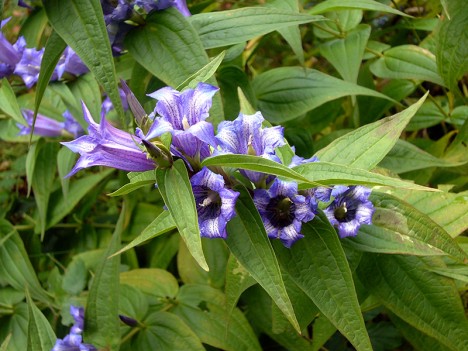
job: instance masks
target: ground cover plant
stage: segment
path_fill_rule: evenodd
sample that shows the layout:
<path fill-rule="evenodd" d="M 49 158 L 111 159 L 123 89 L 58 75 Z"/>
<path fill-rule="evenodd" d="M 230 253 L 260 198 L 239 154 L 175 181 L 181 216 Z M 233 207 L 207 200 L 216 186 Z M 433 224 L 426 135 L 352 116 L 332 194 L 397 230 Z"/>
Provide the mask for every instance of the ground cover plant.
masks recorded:
<path fill-rule="evenodd" d="M 468 70 L 468 11 L 464 0 L 324 0 L 222 0 L 71 0 L 1 1 L 0 47 L 0 350 L 300 350 L 468 350 L 467 292 L 468 276 L 468 122 L 466 74 Z"/>

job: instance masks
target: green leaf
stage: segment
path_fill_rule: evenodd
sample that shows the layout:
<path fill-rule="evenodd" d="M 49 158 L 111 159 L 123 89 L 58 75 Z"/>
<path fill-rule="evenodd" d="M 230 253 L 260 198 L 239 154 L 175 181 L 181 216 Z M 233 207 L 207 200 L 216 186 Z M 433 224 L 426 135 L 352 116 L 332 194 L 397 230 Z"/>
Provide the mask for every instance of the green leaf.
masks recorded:
<path fill-rule="evenodd" d="M 110 255 L 117 250 L 120 245 L 121 235 L 124 229 L 127 212 L 125 204 L 124 204 L 111 240 L 102 260 L 95 273 L 93 281 L 90 288 L 86 306 L 84 338 L 87 342 L 92 344 L 99 348 L 104 348 L 110 351 L 119 349 L 120 339 L 118 310 L 119 302 L 119 278 L 120 256 L 109 258 Z"/>
<path fill-rule="evenodd" d="M 371 31 L 371 26 L 362 24 L 352 31 L 347 33 L 345 38 L 336 39 L 326 42 L 320 46 L 321 53 L 336 69 L 344 80 L 356 84 L 364 53 Z"/>
<path fill-rule="evenodd" d="M 2 219 L 0 221 L 0 262 L 3 262 L 0 266 L 0 277 L 16 290 L 23 291 L 27 288 L 31 292 L 32 297 L 46 304 L 51 303 L 51 299 L 41 285 L 32 266 L 22 240 L 18 233 L 10 223 Z"/>
<path fill-rule="evenodd" d="M 56 161 L 59 145 L 56 143 L 46 143 L 39 149 L 36 161 L 36 165 L 34 168 L 34 173 L 32 181 L 32 187 L 36 204 L 38 209 L 40 222 L 40 226 L 39 230 L 41 234 L 41 238 L 43 238 L 45 232 L 47 220 L 47 215 L 50 195 L 53 189 L 56 170 Z"/>
<path fill-rule="evenodd" d="M 382 304 L 401 319 L 444 344 L 454 351 L 468 350 L 468 336 L 466 332 L 468 325 L 457 289 L 449 280 L 426 270 L 424 261 L 416 257 L 408 256 L 372 254 L 365 254 L 362 259 L 357 272 L 361 281 L 370 293 L 378 297 Z M 437 260 L 430 261 L 426 260 L 428 264 L 437 264 Z"/>
<path fill-rule="evenodd" d="M 117 85 L 118 81 L 116 75 L 113 58 L 103 14 L 100 2 L 97 0 L 72 0 L 64 2 L 60 0 L 46 0 L 43 4 L 49 20 L 53 28 L 62 38 L 78 55 L 90 70 L 108 94 L 119 116 L 123 116 L 124 113 Z"/>
<path fill-rule="evenodd" d="M 226 319 L 225 297 L 220 291 L 209 286 L 201 285 L 186 284 L 182 286 L 177 298 L 178 302 L 171 311 L 182 319 L 198 336 L 203 343 L 210 345 L 216 348 L 229 351 L 254 350 L 261 350 L 258 340 L 253 331 L 245 316 L 239 309 L 235 309 L 229 320 Z"/>
<path fill-rule="evenodd" d="M 9 344 L 12 336 L 11 332 L 10 334 L 8 334 L 6 338 L 3 340 L 1 345 L 0 346 L 0 351 L 8 351 Z"/>
<path fill-rule="evenodd" d="M 312 16 L 282 9 L 271 8 L 267 7 L 246 7 L 238 9 L 198 14 L 189 17 L 190 22 L 197 31 L 205 48 L 210 48 L 221 47 L 241 43 L 284 27 L 324 20 L 323 16 Z"/>
<path fill-rule="evenodd" d="M 431 52 L 424 48 L 413 45 L 400 45 L 384 51 L 383 57 L 381 57 L 370 65 L 370 69 L 373 74 L 381 78 L 402 79 L 410 79 L 428 81 L 442 86 L 446 86 L 437 71 L 436 57 Z"/>
<path fill-rule="evenodd" d="M 326 147 L 317 152 L 316 155 L 320 161 L 331 162 L 368 170 L 372 169 L 380 162 L 396 143 L 405 127 L 427 97 L 426 93 L 418 102 L 401 112 L 361 127 L 335 140 Z"/>
<path fill-rule="evenodd" d="M 133 240 L 123 248 L 118 251 L 111 256 L 122 254 L 123 252 L 127 251 L 136 246 L 146 241 L 156 237 L 176 228 L 174 220 L 171 215 L 169 211 L 164 211 L 155 219 Z"/>
<path fill-rule="evenodd" d="M 465 255 L 455 242 L 440 226 L 433 222 L 431 218 L 418 211 L 413 207 L 408 204 L 389 195 L 374 192 L 371 198 L 375 208 L 375 212 L 373 216 L 373 226 L 361 226 L 358 236 L 351 238 L 344 239 L 344 243 L 358 250 L 377 253 L 398 254 L 405 254 L 425 256 L 432 255 L 452 255 L 463 262 Z"/>
<path fill-rule="evenodd" d="M 51 194 L 49 204 L 47 223 L 46 229 L 51 227 L 56 224 L 73 210 L 73 209 L 82 198 L 96 187 L 98 183 L 99 183 L 115 171 L 112 168 L 99 173 L 90 175 L 71 182 L 69 188 L 66 198 L 60 189 Z"/>
<path fill-rule="evenodd" d="M 464 232 L 468 227 L 468 192 L 458 193 L 459 194 L 442 192 L 436 193 L 404 191 L 401 189 L 393 189 L 388 192 L 399 198 L 415 207 L 415 208 L 428 216 L 450 234 L 451 237 L 455 237 Z"/>
<path fill-rule="evenodd" d="M 398 140 L 394 146 L 382 161 L 379 163 L 379 167 L 383 167 L 388 169 L 397 174 L 430 167 L 456 167 L 464 164 L 467 162 L 455 162 L 438 158 L 421 149 L 410 143 L 403 140 Z"/>
<path fill-rule="evenodd" d="M 317 318 L 316 318 L 313 324 L 313 329 L 312 333 L 313 337 L 312 342 L 312 351 L 317 351 L 321 350 L 324 345 L 333 335 L 337 330 L 333 324 L 325 317 L 325 316 L 321 315 Z"/>
<path fill-rule="evenodd" d="M 193 27 L 188 24 L 187 19 L 174 9 L 170 8 L 164 11 L 155 11 L 146 18 L 146 24 L 129 32 L 126 37 L 125 44 L 130 53 L 140 65 L 169 86 L 176 87 L 183 83 L 186 79 L 209 64 L 209 60 L 198 35 Z M 213 122 L 220 122 L 222 118 L 222 105 L 220 95 L 215 95 L 211 112 Z M 213 85 L 218 85 L 213 77 L 207 81 Z"/>
<path fill-rule="evenodd" d="M 58 172 L 62 187 L 62 192 L 65 200 L 67 197 L 69 188 L 70 178 L 65 178 L 67 174 L 71 171 L 76 160 L 76 154 L 72 151 L 66 147 L 62 147 L 59 151 L 57 155 L 57 164 Z"/>
<path fill-rule="evenodd" d="M 31 189 L 34 172 L 37 158 L 40 150 L 44 144 L 45 143 L 44 139 L 40 138 L 36 143 L 31 144 L 27 154 L 25 167 L 26 169 L 26 177 L 28 185 L 27 197 L 28 196 L 29 197 Z"/>
<path fill-rule="evenodd" d="M 289 274 L 291 278 L 309 297 L 320 310 L 333 324 L 353 345 L 358 350 L 372 350 L 358 302 L 351 271 L 336 231 L 329 223 L 323 213 L 319 213 L 311 223 L 302 225 L 302 233 L 306 236 L 295 243 L 290 250 L 285 248 L 280 244 L 275 245 L 275 250 L 282 268 Z"/>
<path fill-rule="evenodd" d="M 246 190 L 242 188 L 237 188 L 241 194 L 236 203 L 236 211 L 237 215 L 227 224 L 228 235 L 226 243 L 232 253 L 240 263 L 260 285 L 264 288 L 297 331 L 301 332 L 295 315 L 293 307 L 286 290 L 275 254 L 265 231 L 262 221 L 250 196 Z"/>
<path fill-rule="evenodd" d="M 291 120 L 329 101 L 333 100 L 346 96 L 365 95 L 377 97 L 394 101 L 392 99 L 374 90 L 359 86 L 355 84 L 341 80 L 313 69 L 298 67 L 282 67 L 269 70 L 259 75 L 253 80 L 252 85 L 258 101 L 258 108 L 270 122 L 278 124 Z"/>
<path fill-rule="evenodd" d="M 206 351 L 196 334 L 177 316 L 171 313 L 161 311 L 151 313 L 143 322 L 145 326 L 136 336 L 131 345 L 131 350 L 160 350 L 183 351 L 191 350 L 196 351 Z"/>
<path fill-rule="evenodd" d="M 137 321 L 142 322 L 148 311 L 149 305 L 148 300 L 144 294 L 138 288 L 125 284 L 119 286 L 119 315 L 127 316 L 137 320 Z"/>
<path fill-rule="evenodd" d="M 204 270 L 208 271 L 209 269 L 203 253 L 199 228 L 198 223 L 198 216 L 191 186 L 186 167 L 182 160 L 177 160 L 170 169 L 156 169 L 157 184 L 166 206 L 171 214 L 178 229 L 189 250 L 197 262 Z"/>
<path fill-rule="evenodd" d="M 50 351 L 53 346 L 54 346 L 56 338 L 54 331 L 53 331 L 49 322 L 47 319 L 37 307 L 32 300 L 28 291 L 26 297 L 27 299 L 29 315 L 28 330 L 27 351 Z"/>
<path fill-rule="evenodd" d="M 117 190 L 113 192 L 108 194 L 108 196 L 119 196 L 127 194 L 132 192 L 144 186 L 151 184 L 153 185 L 156 184 L 156 175 L 154 169 L 149 171 L 141 172 L 129 172 L 127 175 L 130 181 L 131 182 L 126 184 Z"/>
<path fill-rule="evenodd" d="M 0 109 L 6 114 L 13 118 L 18 124 L 26 125 L 26 122 L 22 114 L 19 106 L 14 92 L 6 78 L 3 78 L 1 82 L 0 91 Z"/>
<path fill-rule="evenodd" d="M 351 1 L 333 0 L 328 0 L 314 6 L 308 13 L 315 14 L 321 14 L 326 12 L 347 9 L 358 9 L 374 11 L 391 13 L 396 14 L 402 16 L 410 17 L 410 16 L 391 7 L 372 0 L 355 0 Z"/>
<path fill-rule="evenodd" d="M 215 73 L 219 66 L 222 62 L 225 56 L 226 51 L 223 51 L 215 57 L 211 59 L 209 63 L 193 74 L 180 84 L 176 89 L 180 91 L 186 88 L 195 89 L 199 82 L 204 82 L 210 79 Z"/>
<path fill-rule="evenodd" d="M 457 82 L 468 70 L 468 37 L 466 34 L 466 24 L 468 20 L 468 14 L 465 8 L 466 4 L 462 1 L 451 1 L 452 10 L 449 18 L 441 18 L 440 25 L 437 31 L 435 40 L 436 44 L 436 58 L 438 71 L 446 84 L 452 91 L 458 91 Z"/>
<path fill-rule="evenodd" d="M 314 182 L 309 182 L 309 180 L 291 169 L 281 164 L 262 157 L 249 155 L 231 154 L 208 157 L 202 162 L 202 166 L 224 166 L 245 169 L 284 177 L 307 183 L 314 185 Z"/>
<path fill-rule="evenodd" d="M 101 114 L 101 92 L 98 83 L 95 78 L 93 74 L 89 73 L 82 75 L 72 82 L 68 84 L 70 90 L 76 101 L 76 105 L 81 109 L 83 102 L 85 104 L 93 117 L 95 121 L 99 121 Z"/>
<path fill-rule="evenodd" d="M 27 341 L 28 319 L 29 318 L 28 311 L 28 307 L 26 303 L 20 303 L 15 305 L 11 316 L 12 317 L 2 318 L 2 323 L 0 326 L 0 340 L 9 339 L 7 351 L 22 351 L 26 350 L 27 346 Z"/>
<path fill-rule="evenodd" d="M 304 65 L 304 52 L 302 46 L 302 39 L 300 30 L 298 25 L 294 25 L 287 27 L 278 29 L 278 31 L 288 43 L 291 47 L 294 53 L 298 59 L 301 65 Z M 297 0 L 273 0 L 266 3 L 265 6 L 270 6 L 278 9 L 287 10 L 297 13 L 299 13 L 299 5 Z"/>
<path fill-rule="evenodd" d="M 41 8 L 35 8 L 25 19 L 25 21 L 22 25 L 19 34 L 19 36 L 25 37 L 24 38 L 28 47 L 40 47 L 42 37 L 45 29 L 47 25 L 47 17 L 44 10 Z"/>
<path fill-rule="evenodd" d="M 239 262 L 235 257 L 235 256 L 231 254 L 228 260 L 226 271 L 226 278 L 225 291 L 226 301 L 225 299 L 226 307 L 226 315 L 229 319 L 234 309 L 237 304 L 239 298 L 244 291 L 248 288 L 257 283 L 248 272 Z"/>
<path fill-rule="evenodd" d="M 310 187 L 309 183 L 318 183 L 324 185 L 333 185 L 337 184 L 352 185 L 357 185 L 361 184 L 370 186 L 375 185 L 385 185 L 393 187 L 408 189 L 428 191 L 438 191 L 438 190 L 422 186 L 402 180 L 363 170 L 342 165 L 325 162 L 314 162 L 294 167 L 292 169 L 308 180 L 308 184 L 299 184 L 299 189 L 305 189 Z"/>

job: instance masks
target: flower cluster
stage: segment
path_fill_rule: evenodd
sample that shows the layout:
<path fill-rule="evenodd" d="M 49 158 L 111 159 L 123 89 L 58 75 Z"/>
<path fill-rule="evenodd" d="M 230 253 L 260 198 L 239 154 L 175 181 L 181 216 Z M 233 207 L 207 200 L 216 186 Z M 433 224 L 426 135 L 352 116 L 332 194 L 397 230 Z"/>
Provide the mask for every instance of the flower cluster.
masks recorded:
<path fill-rule="evenodd" d="M 248 181 L 253 200 L 263 221 L 267 233 L 270 238 L 279 239 L 288 248 L 301 237 L 302 224 L 311 221 L 317 213 L 320 202 L 329 203 L 324 211 L 332 225 L 336 227 L 341 238 L 356 235 L 361 224 L 370 224 L 373 211 L 372 203 L 368 199 L 371 190 L 361 186 L 344 187 L 339 185 L 333 188 L 319 187 L 299 191 L 297 183 L 280 179 L 272 175 L 253 171 L 202 167 L 202 161 L 207 157 L 225 154 L 241 154 L 261 157 L 281 163 L 275 149 L 286 144 L 281 126 L 263 127 L 264 119 L 260 112 L 250 115 L 241 114 L 234 120 L 220 123 L 215 134 L 213 125 L 207 121 L 212 103 L 212 98 L 219 88 L 200 82 L 195 89 L 187 89 L 181 92 L 167 86 L 148 95 L 157 100 L 154 111 L 148 116 L 137 116 L 139 126 L 133 134 L 120 130 L 109 124 L 103 114 L 99 125 L 94 121 L 87 108 L 83 106 L 89 134 L 62 144 L 81 155 L 70 176 L 84 168 L 96 165 L 108 166 L 127 171 L 146 171 L 160 166 L 158 155 L 162 154 L 162 137 L 170 135 L 172 139 L 169 158 L 175 157 L 184 160 L 188 168 L 197 210 L 201 237 L 226 238 L 226 225 L 235 215 L 235 205 L 239 193 L 233 189 L 241 176 L 245 178 L 244 185 Z M 319 162 L 317 158 L 304 159 L 293 155 L 289 167 L 312 162 Z M 127 87 L 123 84 L 130 107 L 139 104 Z M 143 115 L 141 105 L 137 110 Z"/>
<path fill-rule="evenodd" d="M 82 341 L 82 335 L 84 328 L 84 309 L 81 307 L 70 306 L 70 313 L 74 320 L 74 323 L 70 330 L 70 333 L 62 339 L 57 339 L 55 344 L 51 351 L 98 351 L 93 345 L 84 343 Z"/>
<path fill-rule="evenodd" d="M 142 15 L 155 11 L 163 10 L 170 7 L 174 7 L 185 16 L 191 16 L 185 0 L 134 0 L 136 1 L 122 0 L 115 1 L 107 0 L 101 0 L 101 5 L 103 10 L 104 18 L 113 54 L 116 56 L 120 55 L 124 50 L 123 44 L 125 36 L 134 26 L 139 24 L 142 20 Z"/>
<path fill-rule="evenodd" d="M 13 74 L 19 76 L 23 79 L 25 86 L 29 89 L 38 81 L 41 63 L 44 52 L 44 48 L 38 50 L 35 48 L 27 48 L 25 38 L 21 35 L 14 44 L 10 43 L 0 31 L 0 78 L 6 77 Z M 88 72 L 87 68 L 76 53 L 69 47 L 67 47 L 61 57 L 52 75 L 51 81 L 63 79 L 65 73 L 77 76 Z M 10 19 L 7 19 L 1 22 L 1 27 L 7 24 Z"/>

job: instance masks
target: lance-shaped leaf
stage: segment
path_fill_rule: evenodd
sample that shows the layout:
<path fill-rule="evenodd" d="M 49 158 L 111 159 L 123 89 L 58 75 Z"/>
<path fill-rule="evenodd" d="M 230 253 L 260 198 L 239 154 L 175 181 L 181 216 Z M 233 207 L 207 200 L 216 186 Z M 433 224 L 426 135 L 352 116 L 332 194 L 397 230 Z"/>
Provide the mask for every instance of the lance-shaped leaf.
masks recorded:
<path fill-rule="evenodd" d="M 6 78 L 3 78 L 1 82 L 0 91 L 0 108 L 3 112 L 11 117 L 18 123 L 25 125 L 26 123 L 24 117 L 23 117 L 19 106 L 14 92 L 9 82 Z"/>
<path fill-rule="evenodd" d="M 128 215 L 125 204 L 124 205 L 110 243 L 95 273 L 86 305 L 84 339 L 97 347 L 111 351 L 118 350 L 120 338 L 118 309 L 119 305 L 119 278 L 120 256 L 108 257 L 120 247 L 121 235 L 125 227 L 125 220 Z"/>
<path fill-rule="evenodd" d="M 449 280 L 425 269 L 426 265 L 424 261 L 418 257 L 408 256 L 373 254 L 365 254 L 362 259 L 357 271 L 361 281 L 371 294 L 375 295 L 385 307 L 409 324 L 439 341 L 454 351 L 468 350 L 468 323 L 455 285 Z M 425 260 L 431 266 L 441 264 L 438 260 Z"/>
<path fill-rule="evenodd" d="M 333 324 L 353 345 L 358 350 L 373 350 L 370 342 L 364 323 L 355 289 L 351 271 L 337 234 L 324 215 L 320 212 L 312 222 L 303 225 L 302 230 L 305 237 L 294 244 L 290 250 L 280 245 L 275 245 L 275 249 L 282 268 L 288 273 L 290 277 L 309 297 L 319 309 Z"/>
<path fill-rule="evenodd" d="M 358 9 L 374 11 L 391 13 L 396 14 L 403 16 L 409 16 L 404 13 L 393 8 L 373 0 L 355 0 L 351 1 L 333 0 L 327 0 L 313 7 L 308 13 L 315 14 L 319 14 L 332 11 L 347 9 Z"/>
<path fill-rule="evenodd" d="M 28 334 L 27 351 L 50 351 L 53 346 L 56 339 L 55 333 L 54 333 L 48 320 L 42 313 L 34 303 L 31 298 L 29 292 L 27 292 L 26 295 L 28 306 L 29 315 L 28 328 Z"/>
<path fill-rule="evenodd" d="M 111 256 L 117 255 L 122 253 L 148 240 L 156 237 L 176 228 L 175 222 L 171 215 L 169 211 L 164 211 L 145 228 L 137 237 L 124 247 Z"/>
<path fill-rule="evenodd" d="M 199 82 L 204 82 L 210 79 L 214 74 L 223 60 L 225 56 L 226 51 L 222 51 L 219 55 L 211 59 L 209 63 L 193 74 L 180 84 L 176 89 L 180 91 L 186 88 L 195 89 Z"/>
<path fill-rule="evenodd" d="M 294 313 L 294 310 L 284 284 L 281 273 L 274 251 L 268 238 L 260 216 L 251 198 L 246 189 L 242 188 L 236 188 L 241 194 L 238 199 L 236 205 L 237 216 L 232 219 L 227 225 L 228 233 L 226 243 L 234 256 L 250 274 L 266 291 L 295 328 L 297 332 L 300 332 L 299 325 Z"/>
<path fill-rule="evenodd" d="M 221 47 L 234 44 L 241 43 L 284 27 L 324 20 L 323 16 L 315 16 L 268 7 L 246 7 L 239 9 L 197 14 L 190 18 L 190 22 L 198 32 L 205 48 Z"/>
<path fill-rule="evenodd" d="M 178 230 L 192 255 L 198 263 L 207 272 L 209 268 L 205 259 L 202 247 L 196 205 L 186 167 L 182 160 L 177 160 L 173 165 L 173 167 L 168 169 L 157 169 L 156 174 L 157 184 L 166 205 L 173 218 Z"/>
<path fill-rule="evenodd" d="M 124 185 L 120 188 L 113 192 L 108 194 L 108 196 L 119 196 L 127 194 L 132 192 L 144 186 L 152 184 L 156 184 L 156 177 L 154 169 L 149 171 L 141 172 L 130 172 L 126 175 L 129 178 L 130 182 Z"/>
<path fill-rule="evenodd" d="M 72 48 L 91 71 L 108 94 L 116 110 L 120 116 L 123 116 L 123 109 L 118 89 L 118 82 L 103 13 L 100 1 L 96 0 L 72 0 L 68 1 L 54 0 L 45 0 L 43 3 L 48 18 L 53 28 L 68 45 Z"/>
<path fill-rule="evenodd" d="M 258 108 L 270 122 L 279 124 L 295 118 L 329 101 L 333 100 L 346 96 L 367 95 L 392 100 L 388 97 L 376 91 L 348 82 L 339 79 L 323 73 L 316 70 L 299 67 L 283 67 L 272 69 L 259 75 L 253 80 L 252 85 L 258 101 Z"/>
<path fill-rule="evenodd" d="M 359 235 L 355 237 L 346 239 L 345 242 L 358 250 L 380 253 L 405 254 L 425 256 L 428 255 L 450 255 L 458 259 L 463 261 L 466 257 L 461 249 L 445 230 L 435 223 L 431 218 L 405 202 L 397 198 L 387 194 L 374 192 L 370 197 L 375 207 L 372 226 L 362 226 L 359 231 Z M 434 193 L 439 197 L 444 195 L 440 193 Z"/>
<path fill-rule="evenodd" d="M 385 156 L 392 148 L 400 137 L 401 133 L 427 97 L 427 93 L 419 101 L 403 111 L 392 116 L 387 117 L 359 128 L 335 140 L 326 147 L 317 152 L 316 155 L 320 161 L 326 161 L 355 167 L 368 170 L 374 168 Z"/>
<path fill-rule="evenodd" d="M 32 266 L 22 240 L 18 233 L 10 223 L 2 219 L 0 222 L 0 262 L 3 262 L 0 266 L 0 277 L 16 290 L 23 291 L 28 288 L 31 293 L 32 297 L 42 302 L 47 304 L 51 303 L 51 298 L 42 287 L 38 279 Z"/>

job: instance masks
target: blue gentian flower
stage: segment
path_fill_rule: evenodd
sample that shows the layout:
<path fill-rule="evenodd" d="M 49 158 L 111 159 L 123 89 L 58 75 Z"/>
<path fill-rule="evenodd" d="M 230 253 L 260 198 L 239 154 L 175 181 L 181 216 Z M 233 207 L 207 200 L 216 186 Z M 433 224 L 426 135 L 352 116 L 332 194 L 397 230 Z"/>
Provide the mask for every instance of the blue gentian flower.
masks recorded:
<path fill-rule="evenodd" d="M 254 202 L 259 212 L 265 227 L 267 233 L 270 238 L 280 239 L 285 246 L 290 248 L 294 242 L 303 237 L 301 233 L 302 224 L 313 219 L 315 215 L 311 210 L 304 196 L 298 194 L 298 186 L 296 182 L 282 181 L 276 178 L 268 190 L 262 189 L 258 189 L 254 190 Z"/>
<path fill-rule="evenodd" d="M 75 138 L 83 134 L 84 131 L 68 110 L 63 115 L 66 121 L 60 122 L 54 119 L 45 116 L 41 114 L 37 114 L 36 121 L 34 127 L 34 134 L 41 136 L 48 137 L 73 136 Z M 24 109 L 22 113 L 28 125 L 17 124 L 20 130 L 19 135 L 30 135 L 32 126 L 34 114 L 33 110 Z"/>
<path fill-rule="evenodd" d="M 37 81 L 39 77 L 41 63 L 45 48 L 38 50 L 34 48 L 25 48 L 22 53 L 22 56 L 20 60 L 16 65 L 14 73 L 22 78 L 25 84 L 28 89 L 32 87 Z M 57 80 L 57 72 L 54 72 L 50 80 Z"/>
<path fill-rule="evenodd" d="M 150 116 L 154 121 L 145 136 L 141 129 L 137 129 L 137 134 L 140 138 L 150 141 L 169 131 L 173 135 L 171 150 L 175 155 L 183 158 L 196 168 L 200 161 L 211 155 L 210 146 L 216 147 L 217 141 L 214 135 L 214 129 L 212 124 L 206 121 L 209 115 L 209 110 L 212 104 L 212 97 L 220 89 L 209 84 L 203 83 L 199 83 L 195 89 L 190 89 L 180 92 L 170 87 L 165 87 L 147 95 L 158 100 L 155 110 Z"/>
<path fill-rule="evenodd" d="M 98 351 L 93 345 L 84 343 L 82 341 L 82 337 L 81 335 L 84 329 L 84 309 L 81 307 L 70 306 L 70 313 L 74 320 L 74 325 L 70 328 L 70 333 L 62 339 L 57 339 L 55 344 L 51 351 Z"/>
<path fill-rule="evenodd" d="M 332 196 L 334 196 L 334 200 L 324 211 L 331 224 L 338 230 L 338 234 L 342 238 L 350 236 L 356 236 L 361 225 L 364 224 L 372 224 L 372 216 L 374 212 L 374 205 L 368 200 L 371 190 L 363 186 L 352 186 L 348 187 L 344 186 L 335 186 L 332 192 Z"/>
<path fill-rule="evenodd" d="M 67 46 L 58 63 L 55 69 L 56 75 L 57 75 L 57 79 L 61 79 L 64 73 L 66 72 L 75 76 L 78 76 L 88 72 L 89 71 L 86 65 L 82 61 L 78 55 L 68 46 Z"/>
<path fill-rule="evenodd" d="M 134 4 L 143 9 L 148 13 L 149 13 L 155 10 L 162 10 L 166 9 L 170 7 L 174 7 L 183 15 L 187 17 L 192 15 L 189 11 L 185 0 L 136 0 Z"/>
<path fill-rule="evenodd" d="M 222 176 L 211 171 L 204 166 L 201 171 L 192 176 L 190 180 L 192 187 L 197 209 L 200 232 L 202 237 L 217 238 L 226 238 L 227 234 L 226 229 L 227 222 L 235 216 L 235 204 L 239 194 L 238 192 L 225 188 L 224 180 Z"/>
<path fill-rule="evenodd" d="M 85 135 L 75 140 L 68 142 L 62 142 L 62 144 L 74 152 L 79 153 L 81 156 L 67 177 L 71 176 L 80 170 L 89 167 L 98 165 L 105 166 L 127 171 L 145 171 L 155 169 L 155 165 L 137 145 L 142 141 L 138 137 L 116 128 L 109 124 L 103 115 L 100 124 L 96 124 L 87 108 L 83 103 L 83 109 L 84 117 L 89 126 L 88 131 L 89 135 Z"/>
<path fill-rule="evenodd" d="M 262 123 L 264 119 L 261 113 L 259 112 L 253 115 L 243 115 L 242 113 L 233 121 L 224 121 L 219 124 L 216 138 L 218 141 L 219 147 L 215 153 L 220 154 L 226 153 L 254 155 L 270 159 L 276 162 L 280 162 L 279 158 L 275 155 L 275 148 L 285 144 L 283 133 L 283 127 L 278 126 L 269 128 L 262 128 Z M 254 183 L 258 185 L 266 179 L 267 175 L 258 172 L 242 170 L 240 172 Z"/>
<path fill-rule="evenodd" d="M 15 69 L 16 65 L 21 59 L 23 51 L 26 45 L 25 39 L 21 37 L 15 44 L 11 44 L 5 37 L 0 30 L 0 78 L 2 78 L 11 75 Z M 8 18 L 0 22 L 0 29 L 9 22 L 10 18 Z"/>

